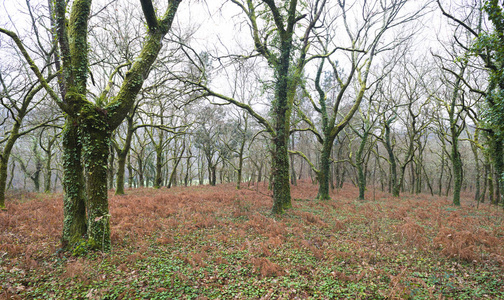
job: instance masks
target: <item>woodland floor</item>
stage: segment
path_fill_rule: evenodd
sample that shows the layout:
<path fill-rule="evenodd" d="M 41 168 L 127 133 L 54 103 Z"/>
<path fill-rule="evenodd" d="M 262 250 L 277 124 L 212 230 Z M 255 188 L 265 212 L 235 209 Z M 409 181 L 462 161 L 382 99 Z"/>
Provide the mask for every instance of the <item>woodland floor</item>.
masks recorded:
<path fill-rule="evenodd" d="M 468 195 L 460 208 L 451 206 L 448 198 L 425 195 L 403 195 L 399 200 L 379 191 L 368 190 L 368 201 L 356 201 L 357 190 L 350 185 L 333 192 L 333 201 L 314 201 L 318 187 L 305 182 L 293 188 L 294 207 L 283 216 L 274 218 L 270 213 L 272 202 L 264 185 L 237 190 L 232 185 L 183 187 L 155 190 L 149 188 L 128 190 L 126 196 L 110 196 L 113 251 L 107 254 L 80 249 L 75 254 L 58 252 L 62 221 L 62 195 L 26 194 L 11 195 L 7 202 L 8 212 L 0 212 L 0 299 L 395 299 L 504 299 L 504 212 L 497 207 L 482 203 L 478 210 Z"/>

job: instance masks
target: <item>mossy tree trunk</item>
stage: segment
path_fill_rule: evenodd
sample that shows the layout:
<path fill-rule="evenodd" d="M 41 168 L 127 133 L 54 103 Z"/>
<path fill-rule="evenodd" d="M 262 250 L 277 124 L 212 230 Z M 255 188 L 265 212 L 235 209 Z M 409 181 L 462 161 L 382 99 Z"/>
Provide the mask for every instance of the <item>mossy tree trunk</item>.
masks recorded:
<path fill-rule="evenodd" d="M 289 172 L 289 160 L 287 148 L 288 146 L 288 141 L 287 134 L 284 133 L 276 136 L 274 140 L 274 150 L 272 164 L 272 170 L 273 194 L 274 202 L 272 211 L 276 214 L 280 214 L 292 206 L 291 202 Z"/>
<path fill-rule="evenodd" d="M 488 195 L 489 203 L 491 204 L 495 204 L 494 193 L 495 189 L 494 188 L 494 179 L 492 175 L 492 171 L 490 171 L 487 179 L 488 185 L 488 191 L 489 191 Z"/>
<path fill-rule="evenodd" d="M 503 179 L 502 179 L 504 172 L 504 150 L 503 141 L 501 137 L 497 134 L 493 132 L 489 132 L 490 151 L 490 155 L 493 163 L 494 169 L 495 190 L 493 194 L 493 201 L 490 202 L 493 204 L 499 204 L 501 199 L 500 198 L 501 187 Z M 494 189 L 494 185 L 490 186 L 491 181 L 493 180 L 489 179 L 489 190 L 490 188 Z"/>
<path fill-rule="evenodd" d="M 452 140 L 452 144 L 451 157 L 453 172 L 454 182 L 453 201 L 453 205 L 460 206 L 460 195 L 462 186 L 463 176 L 463 169 L 461 157 L 459 150 L 458 143 L 458 135 L 456 135 L 456 129 L 451 128 Z"/>
<path fill-rule="evenodd" d="M 472 49 L 478 49 L 477 52 L 485 64 L 489 73 L 488 87 L 486 93 L 486 100 L 489 110 L 486 116 L 486 124 L 491 131 L 489 135 L 490 141 L 490 151 L 495 169 L 496 191 L 496 195 L 495 203 L 498 204 L 502 203 L 501 194 L 504 190 L 504 112 L 502 108 L 504 104 L 504 66 L 504 12 L 502 6 L 502 1 L 494 0 L 485 1 L 483 9 L 486 13 L 493 26 L 492 32 L 488 33 L 481 33 L 475 37 L 477 38 L 477 46 Z"/>
<path fill-rule="evenodd" d="M 63 157 L 63 183 L 64 199 L 63 203 L 64 215 L 62 239 L 62 244 L 63 248 L 71 248 L 84 239 L 87 234 L 86 201 L 85 186 L 83 167 L 81 163 L 81 155 L 82 147 L 79 136 L 79 129 L 77 120 L 67 115 L 66 123 L 62 135 Z"/>
<path fill-rule="evenodd" d="M 273 139 L 272 175 L 273 179 L 273 213 L 280 214 L 286 209 L 292 206 L 291 201 L 289 172 L 289 165 L 288 142 L 290 131 L 290 118 L 292 107 L 289 97 L 289 89 L 293 83 L 294 78 L 290 78 L 291 52 L 293 44 L 292 38 L 293 36 L 293 29 L 280 32 L 280 55 L 275 66 L 275 97 L 272 108 L 275 120 L 274 125 L 275 135 Z M 291 1 L 291 11 L 289 11 L 289 19 L 294 18 L 297 1 Z"/>
<path fill-rule="evenodd" d="M 104 251 L 109 251 L 111 246 L 110 241 L 110 227 L 109 222 L 110 216 L 108 207 L 107 166 L 109 156 L 111 131 L 106 119 L 104 119 L 101 111 L 90 105 L 83 111 L 81 126 L 81 136 L 83 152 L 83 160 L 85 167 L 86 192 L 88 196 L 87 208 L 88 218 L 88 228 L 87 232 L 89 240 L 91 246 Z"/>
<path fill-rule="evenodd" d="M 110 237 L 107 189 L 107 162 L 110 145 L 110 133 L 118 127 L 131 109 L 144 81 L 162 46 L 162 40 L 171 27 L 176 12 L 181 0 L 168 0 L 168 6 L 164 15 L 158 19 L 151 0 L 141 0 L 142 9 L 148 26 L 148 30 L 140 54 L 127 72 L 123 82 L 117 94 L 110 102 L 106 101 L 108 90 L 105 90 L 95 104 L 87 101 L 88 51 L 88 22 L 92 0 L 73 0 L 68 21 L 66 15 L 68 2 L 64 0 L 56 0 L 54 5 L 57 27 L 57 35 L 62 65 L 60 84 L 62 99 L 52 89 L 28 53 L 15 33 L 2 29 L 1 32 L 7 34 L 13 39 L 32 70 L 48 93 L 67 114 L 64 156 L 65 173 L 64 184 L 65 190 L 63 243 L 72 246 L 80 234 L 75 228 L 83 226 L 74 226 L 81 215 L 81 186 L 78 177 L 82 177 L 81 154 L 79 141 L 82 141 L 82 152 L 86 170 L 86 186 L 88 210 L 88 236 L 93 247 L 104 250 L 110 250 Z"/>

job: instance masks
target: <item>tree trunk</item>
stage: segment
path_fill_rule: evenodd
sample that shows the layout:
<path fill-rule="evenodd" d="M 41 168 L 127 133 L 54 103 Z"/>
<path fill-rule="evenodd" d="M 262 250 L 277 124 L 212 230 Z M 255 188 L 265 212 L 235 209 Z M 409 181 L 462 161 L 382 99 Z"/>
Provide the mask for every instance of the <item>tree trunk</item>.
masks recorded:
<path fill-rule="evenodd" d="M 438 180 L 438 185 L 439 189 L 438 192 L 438 196 L 441 196 L 442 194 L 443 179 L 445 164 L 445 154 L 444 149 L 442 150 L 440 174 Z"/>
<path fill-rule="evenodd" d="M 448 182 L 445 193 L 445 195 L 447 198 L 450 192 L 451 188 L 451 187 L 453 176 L 451 172 L 449 174 L 450 176 L 448 180 Z"/>
<path fill-rule="evenodd" d="M 485 161 L 484 166 L 484 170 L 485 172 L 483 178 L 483 189 L 480 196 L 479 202 L 484 203 L 486 195 L 487 187 L 487 179 L 489 175 L 489 172 L 490 166 L 486 160 Z"/>
<path fill-rule="evenodd" d="M 457 123 L 458 116 L 456 116 L 455 110 L 457 102 L 459 89 L 460 89 L 461 79 L 465 70 L 466 63 L 462 68 L 459 75 L 456 80 L 450 106 L 448 110 L 450 123 L 451 143 L 452 145 L 450 158 L 452 163 L 452 168 L 454 180 L 453 205 L 460 206 L 460 195 L 462 186 L 463 178 L 463 173 L 461 157 L 458 144 L 459 143 L 458 139 L 461 132 Z"/>
<path fill-rule="evenodd" d="M 501 202 L 500 195 L 501 187 L 503 183 L 503 179 L 502 178 L 504 174 L 504 151 L 503 142 L 502 138 L 495 133 L 491 132 L 490 137 L 490 141 L 491 153 L 493 160 L 495 168 L 495 181 L 496 185 L 495 190 L 496 191 L 494 199 L 493 204 L 498 204 Z"/>
<path fill-rule="evenodd" d="M 85 185 L 83 168 L 81 162 L 81 154 L 82 146 L 79 140 L 78 125 L 78 121 L 68 116 L 66 122 L 63 132 L 62 140 L 63 150 L 63 184 L 64 198 L 63 202 L 64 214 L 62 241 L 62 248 L 71 248 L 85 237 L 87 230 Z"/>
<path fill-rule="evenodd" d="M 281 214 L 285 211 L 283 210 L 292 207 L 291 200 L 290 190 L 289 173 L 289 160 L 287 148 L 287 140 L 284 134 L 276 138 L 275 145 L 275 150 L 273 156 L 273 172 L 272 176 L 273 190 L 273 213 L 277 214 Z"/>
<path fill-rule="evenodd" d="M 320 170 L 318 174 L 318 178 L 319 184 L 318 194 L 316 198 L 320 200 L 330 200 L 329 191 L 329 185 L 330 159 L 330 155 L 332 151 L 333 140 L 328 137 L 327 136 L 324 140 L 323 146 L 321 154 L 320 165 Z"/>
<path fill-rule="evenodd" d="M 211 167 L 209 162 L 209 182 L 211 186 L 215 186 L 216 185 L 217 177 L 217 165 L 212 165 Z"/>
<path fill-rule="evenodd" d="M 365 131 L 362 137 L 362 139 L 358 150 L 356 156 L 356 162 L 358 174 L 358 180 L 359 194 L 358 199 L 360 200 L 364 200 L 365 198 L 366 182 L 366 176 L 364 170 L 364 160 L 362 156 L 367 142 L 368 135 L 368 131 Z"/>
<path fill-rule="evenodd" d="M 34 173 L 31 178 L 32 178 L 33 182 L 34 182 L 35 192 L 40 192 L 40 175 L 42 171 L 42 162 L 39 160 L 37 160 L 36 163 L 36 169 Z"/>
<path fill-rule="evenodd" d="M 131 156 L 132 155 L 128 154 L 127 159 L 128 178 L 128 186 L 129 188 L 133 188 L 134 182 L 133 172 L 133 168 L 131 164 Z"/>
<path fill-rule="evenodd" d="M 390 124 L 392 123 L 393 119 L 386 121 L 385 130 L 385 141 L 384 145 L 387 151 L 389 157 L 390 167 L 390 185 L 392 189 L 392 193 L 393 197 L 399 197 L 400 195 L 400 184 L 398 183 L 397 174 L 397 165 L 394 153 L 393 152 L 392 145 L 390 137 Z"/>
<path fill-rule="evenodd" d="M 160 142 L 160 145 L 156 147 L 156 171 L 155 176 L 154 187 L 155 189 L 159 189 L 161 187 L 162 183 L 162 171 L 163 161 L 162 152 L 162 148 L 161 146 L 162 142 Z"/>
<path fill-rule="evenodd" d="M 190 159 L 192 154 L 190 151 L 189 154 L 187 158 L 186 165 L 186 171 L 184 179 L 184 186 L 186 186 L 187 187 L 189 183 L 189 179 L 191 168 Z"/>
<path fill-rule="evenodd" d="M 10 173 L 10 177 L 9 182 L 7 185 L 7 190 L 11 188 L 12 188 L 12 183 L 14 178 L 16 163 L 15 165 L 15 161 L 13 161 Z"/>
<path fill-rule="evenodd" d="M 197 171 L 198 175 L 198 183 L 199 185 L 203 185 L 204 171 L 203 160 L 201 156 L 201 152 L 200 150 L 200 154 L 197 159 L 198 167 Z"/>
<path fill-rule="evenodd" d="M 52 159 L 53 155 L 52 151 L 53 141 L 51 141 L 48 145 L 46 155 L 47 155 L 46 160 L 45 168 L 44 183 L 44 193 L 50 193 L 51 191 L 51 187 L 52 167 Z"/>
<path fill-rule="evenodd" d="M 93 248 L 104 251 L 110 251 L 111 247 L 110 234 L 110 217 L 108 205 L 107 174 L 107 167 L 110 145 L 110 137 L 111 133 L 108 124 L 94 107 L 90 107 L 88 111 L 84 111 L 84 118 L 81 132 L 83 143 L 83 158 L 86 169 L 86 188 L 88 199 L 88 233 L 89 243 Z"/>
<path fill-rule="evenodd" d="M 263 167 L 263 163 L 261 160 L 258 170 L 257 181 L 258 183 L 262 181 L 262 176 L 263 178 L 262 173 Z"/>
<path fill-rule="evenodd" d="M 489 201 L 490 204 L 494 204 L 494 188 L 493 179 L 491 175 L 489 175 L 488 180 L 488 181 Z M 489 174 L 491 174 L 490 172 Z"/>
<path fill-rule="evenodd" d="M 462 168 L 462 162 L 460 157 L 460 153 L 458 150 L 458 137 L 452 137 L 452 162 L 453 166 L 454 186 L 453 201 L 453 205 L 460 206 L 460 196 L 462 184 L 463 177 Z"/>
<path fill-rule="evenodd" d="M 422 191 L 423 179 L 422 173 L 423 175 L 423 166 L 422 149 L 419 144 L 418 150 L 419 148 L 420 153 L 419 154 L 418 159 L 415 165 L 416 177 L 415 190 L 415 194 L 419 195 Z"/>
<path fill-rule="evenodd" d="M 139 179 L 138 179 L 140 188 L 145 186 L 144 177 L 144 170 L 143 159 L 139 157 L 137 158 L 138 166 L 138 175 Z"/>
<path fill-rule="evenodd" d="M 125 193 L 124 189 L 125 181 L 125 172 L 126 160 L 128 152 L 126 151 L 119 151 L 117 159 L 117 164 L 118 168 L 117 170 L 116 185 L 116 189 L 115 194 L 118 195 L 124 195 Z"/>
<path fill-rule="evenodd" d="M 243 139 L 240 149 L 239 154 L 238 160 L 239 159 L 238 165 L 237 176 L 236 185 L 236 189 L 240 189 L 241 188 L 242 176 L 243 168 L 243 164 L 244 158 L 243 158 L 245 143 L 245 139 Z"/>

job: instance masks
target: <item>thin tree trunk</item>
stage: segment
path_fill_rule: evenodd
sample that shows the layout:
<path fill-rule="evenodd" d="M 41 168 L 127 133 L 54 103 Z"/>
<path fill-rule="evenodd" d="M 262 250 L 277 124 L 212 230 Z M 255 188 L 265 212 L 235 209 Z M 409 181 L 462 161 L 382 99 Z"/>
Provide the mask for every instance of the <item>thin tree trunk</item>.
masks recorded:
<path fill-rule="evenodd" d="M 364 131 L 359 148 L 356 154 L 356 163 L 358 174 L 358 182 L 359 194 L 358 199 L 360 200 L 364 200 L 365 198 L 366 182 L 366 176 L 364 170 L 364 160 L 363 155 L 369 132 L 365 131 Z"/>
<path fill-rule="evenodd" d="M 294 155 L 291 154 L 290 156 L 291 174 L 290 176 L 292 185 L 297 186 L 296 173 L 294 163 Z M 291 139 L 291 145 L 293 151 L 295 146 L 294 139 L 294 134 L 292 134 Z"/>
<path fill-rule="evenodd" d="M 140 188 L 145 186 L 144 171 L 143 159 L 139 157 L 137 158 L 138 168 L 138 175 L 139 179 L 138 179 Z"/>
<path fill-rule="evenodd" d="M 390 167 L 390 186 L 392 190 L 393 197 L 399 197 L 400 193 L 400 184 L 397 178 L 397 165 L 394 153 L 393 152 L 390 134 L 391 133 L 390 124 L 394 121 L 395 117 L 385 122 L 385 140 L 384 145 L 387 151 L 389 157 Z"/>
<path fill-rule="evenodd" d="M 320 170 L 318 174 L 318 178 L 319 184 L 318 194 L 316 198 L 320 200 L 330 200 L 329 191 L 329 182 L 330 160 L 330 153 L 332 152 L 332 148 L 333 140 L 328 137 L 325 137 L 321 153 L 320 166 Z"/>
<path fill-rule="evenodd" d="M 53 157 L 52 148 L 52 143 L 48 144 L 48 149 L 45 167 L 44 184 L 44 193 L 50 193 L 51 191 L 51 187 L 52 167 L 52 155 Z"/>
<path fill-rule="evenodd" d="M 7 186 L 7 190 L 11 189 L 12 187 L 12 185 L 15 173 L 15 169 L 16 165 L 14 161 L 13 160 L 10 174 L 10 177 L 9 182 Z"/>
<path fill-rule="evenodd" d="M 2 153 L 0 156 L 0 210 L 6 210 L 5 201 L 5 196 L 7 184 L 8 168 L 9 157 L 10 157 L 13 147 L 16 141 L 19 137 L 18 132 L 19 132 L 20 124 L 16 122 L 11 130 L 10 135 L 5 145 Z"/>
<path fill-rule="evenodd" d="M 159 189 L 162 185 L 162 173 L 163 159 L 162 150 L 163 150 L 161 146 L 162 143 L 161 140 L 158 146 L 156 146 L 156 159 L 155 174 L 154 187 L 155 189 Z M 162 138 L 159 139 L 162 140 Z"/>
<path fill-rule="evenodd" d="M 118 169 L 117 167 L 116 185 L 116 189 L 115 194 L 118 195 L 124 195 L 125 193 L 124 188 L 125 178 L 125 170 L 126 164 L 127 152 L 119 151 L 118 155 L 117 164 Z"/>
<path fill-rule="evenodd" d="M 128 152 L 127 160 L 128 178 L 128 186 L 130 189 L 133 188 L 134 183 L 133 168 L 131 162 L 131 156 Z"/>

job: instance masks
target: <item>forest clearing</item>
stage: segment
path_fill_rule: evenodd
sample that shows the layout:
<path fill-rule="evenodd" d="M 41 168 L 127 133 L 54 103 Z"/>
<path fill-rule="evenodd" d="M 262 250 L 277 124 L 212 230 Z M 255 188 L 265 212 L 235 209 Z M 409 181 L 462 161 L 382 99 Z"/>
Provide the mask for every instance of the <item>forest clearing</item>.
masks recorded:
<path fill-rule="evenodd" d="M 130 189 L 122 197 L 109 194 L 112 249 L 109 253 L 90 251 L 84 245 L 69 252 L 60 251 L 63 213 L 63 198 L 61 194 L 22 193 L 9 195 L 8 210 L 0 212 L 0 299 L 486 299 L 503 298 L 504 235 L 503 212 L 498 206 L 481 203 L 478 209 L 471 196 L 462 194 L 462 207 L 453 206 L 449 198 L 421 194 L 417 195 L 403 194 L 399 199 L 371 187 L 367 201 L 357 200 L 358 188 L 346 184 L 342 189 L 331 191 L 332 200 L 312 200 L 317 193 L 317 186 L 308 181 L 301 181 L 292 187 L 293 207 L 282 215 L 272 215 L 270 190 L 263 183 L 238 190 L 231 184 L 153 189 L 148 188 Z"/>

